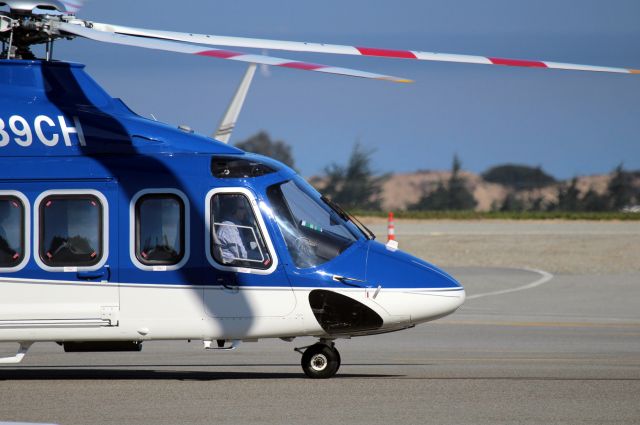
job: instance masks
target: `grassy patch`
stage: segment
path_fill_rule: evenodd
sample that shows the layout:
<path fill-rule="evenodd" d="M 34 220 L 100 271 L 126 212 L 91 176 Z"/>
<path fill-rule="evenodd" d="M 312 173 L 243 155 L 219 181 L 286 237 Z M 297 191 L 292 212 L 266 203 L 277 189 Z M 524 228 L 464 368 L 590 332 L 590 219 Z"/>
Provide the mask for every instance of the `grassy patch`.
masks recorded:
<path fill-rule="evenodd" d="M 523 220 L 551 220 L 549 219 L 608 221 L 616 220 L 635 221 L 640 221 L 640 213 L 604 212 L 537 211 L 511 212 L 507 212 L 493 211 L 489 212 L 467 211 L 399 211 L 394 213 L 395 218 L 418 219 L 442 219 L 465 220 L 494 219 Z M 387 217 L 389 212 L 377 211 L 368 211 L 363 210 L 352 212 L 359 217 Z"/>

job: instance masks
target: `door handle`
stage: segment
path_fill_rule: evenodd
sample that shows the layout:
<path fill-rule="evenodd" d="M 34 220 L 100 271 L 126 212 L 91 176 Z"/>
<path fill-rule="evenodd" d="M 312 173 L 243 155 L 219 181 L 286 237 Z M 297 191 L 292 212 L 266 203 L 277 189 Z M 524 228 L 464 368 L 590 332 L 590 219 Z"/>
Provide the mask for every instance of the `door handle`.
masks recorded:
<path fill-rule="evenodd" d="M 110 276 L 110 270 L 108 266 L 105 266 L 100 269 L 96 270 L 88 271 L 81 271 L 77 273 L 78 279 L 90 281 L 93 280 L 109 280 Z"/>

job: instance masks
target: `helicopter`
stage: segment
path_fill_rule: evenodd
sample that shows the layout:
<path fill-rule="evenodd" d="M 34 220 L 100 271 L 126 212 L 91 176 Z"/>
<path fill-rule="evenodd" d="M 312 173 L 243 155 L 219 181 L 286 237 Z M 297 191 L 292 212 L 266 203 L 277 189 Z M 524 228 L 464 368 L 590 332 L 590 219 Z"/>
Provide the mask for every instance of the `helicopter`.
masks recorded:
<path fill-rule="evenodd" d="M 234 350 L 240 343 L 275 337 L 290 342 L 299 337 L 316 337 L 317 343 L 294 349 L 302 354 L 301 367 L 309 378 L 330 378 L 337 373 L 342 361 L 335 341 L 408 329 L 455 312 L 465 302 L 465 290 L 458 281 L 439 267 L 399 250 L 394 240 L 383 245 L 359 220 L 313 188 L 292 169 L 275 160 L 227 145 L 257 64 L 401 83 L 411 82 L 401 77 L 231 50 L 245 48 L 509 66 L 636 74 L 638 70 L 564 63 L 171 32 L 127 27 L 77 18 L 80 2 L 51 0 L 0 0 L 8 12 L 0 11 L 0 303 L 0 341 L 20 344 L 15 356 L 0 358 L 0 364 L 19 364 L 35 342 L 58 342 L 66 352 L 140 351 L 145 340 L 200 340 L 206 350 Z M 175 127 L 137 115 L 121 100 L 112 97 L 85 72 L 83 65 L 53 60 L 53 46 L 56 41 L 74 38 L 249 63 L 248 70 L 214 137 L 200 136 L 187 127 Z M 35 58 L 30 46 L 45 44 L 45 58 Z"/>

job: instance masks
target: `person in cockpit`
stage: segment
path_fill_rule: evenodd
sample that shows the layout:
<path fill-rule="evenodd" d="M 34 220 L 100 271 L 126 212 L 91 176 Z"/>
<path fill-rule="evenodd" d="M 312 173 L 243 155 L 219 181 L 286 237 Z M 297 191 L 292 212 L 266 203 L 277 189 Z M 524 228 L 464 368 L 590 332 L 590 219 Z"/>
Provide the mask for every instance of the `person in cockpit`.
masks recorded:
<path fill-rule="evenodd" d="M 228 195 L 223 198 L 221 206 L 223 221 L 216 224 L 216 243 L 219 247 L 223 263 L 232 263 L 235 261 L 248 258 L 249 241 L 245 241 L 242 236 L 244 233 L 239 231 L 240 226 L 246 226 L 248 223 L 249 212 L 247 203 L 241 195 Z"/>

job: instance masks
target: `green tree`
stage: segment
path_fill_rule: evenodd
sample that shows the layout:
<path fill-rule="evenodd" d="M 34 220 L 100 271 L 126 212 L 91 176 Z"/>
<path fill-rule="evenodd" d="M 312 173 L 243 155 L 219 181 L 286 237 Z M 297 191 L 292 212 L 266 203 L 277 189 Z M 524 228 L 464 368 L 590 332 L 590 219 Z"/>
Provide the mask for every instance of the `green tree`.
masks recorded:
<path fill-rule="evenodd" d="M 513 192 L 509 192 L 503 201 L 500 207 L 499 211 L 524 211 L 525 207 L 524 202 L 516 196 Z"/>
<path fill-rule="evenodd" d="M 552 209 L 563 211 L 578 211 L 582 209 L 580 197 L 580 192 L 577 187 L 577 179 L 575 176 L 568 185 L 566 184 L 559 186 L 558 191 L 558 198 L 557 202 L 552 207 Z"/>
<path fill-rule="evenodd" d="M 415 204 L 409 206 L 408 210 L 449 210 L 450 202 L 449 190 L 446 187 L 442 181 L 440 181 L 436 189 L 430 193 L 424 193 L 419 201 Z"/>
<path fill-rule="evenodd" d="M 529 205 L 527 209 L 530 211 L 543 211 L 544 209 L 544 199 L 542 196 L 538 196 L 532 199 L 531 198 Z"/>
<path fill-rule="evenodd" d="M 243 141 L 236 143 L 235 146 L 245 151 L 264 155 L 275 159 L 287 165 L 292 168 L 295 168 L 294 161 L 290 146 L 285 142 L 280 140 L 276 141 L 272 140 L 268 133 L 264 131 L 260 131 L 260 132 Z"/>
<path fill-rule="evenodd" d="M 472 194 L 467 187 L 466 179 L 460 176 L 461 162 L 456 154 L 454 156 L 452 167 L 452 174 L 448 186 L 450 194 L 450 209 L 455 210 L 469 210 L 475 208 L 477 202 Z"/>
<path fill-rule="evenodd" d="M 624 171 L 622 163 L 616 167 L 616 168 L 608 185 L 607 194 L 610 208 L 614 210 L 619 210 L 632 203 L 633 197 L 632 174 Z"/>
<path fill-rule="evenodd" d="M 608 211 L 608 199 L 606 195 L 601 195 L 596 192 L 593 188 L 590 188 L 585 194 L 582 198 L 581 202 L 583 211 Z"/>
<path fill-rule="evenodd" d="M 454 155 L 451 176 L 446 185 L 442 182 L 439 183 L 435 191 L 428 193 L 424 190 L 422 196 L 418 202 L 408 207 L 411 210 L 469 210 L 475 208 L 477 202 L 467 187 L 466 179 L 460 175 L 461 163 L 457 155 Z"/>
<path fill-rule="evenodd" d="M 371 156 L 374 151 L 364 149 L 358 141 L 354 146 L 346 167 L 333 163 L 325 168 L 322 191 L 330 199 L 347 209 L 379 210 L 381 206 L 382 185 L 389 175 L 374 175 L 371 165 Z"/>
<path fill-rule="evenodd" d="M 482 176 L 485 181 L 504 185 L 512 188 L 516 190 L 524 190 L 545 187 L 555 183 L 556 181 L 554 177 L 544 172 L 540 166 L 536 167 L 532 167 L 524 165 L 509 164 L 506 164 L 493 167 L 483 173 Z"/>

